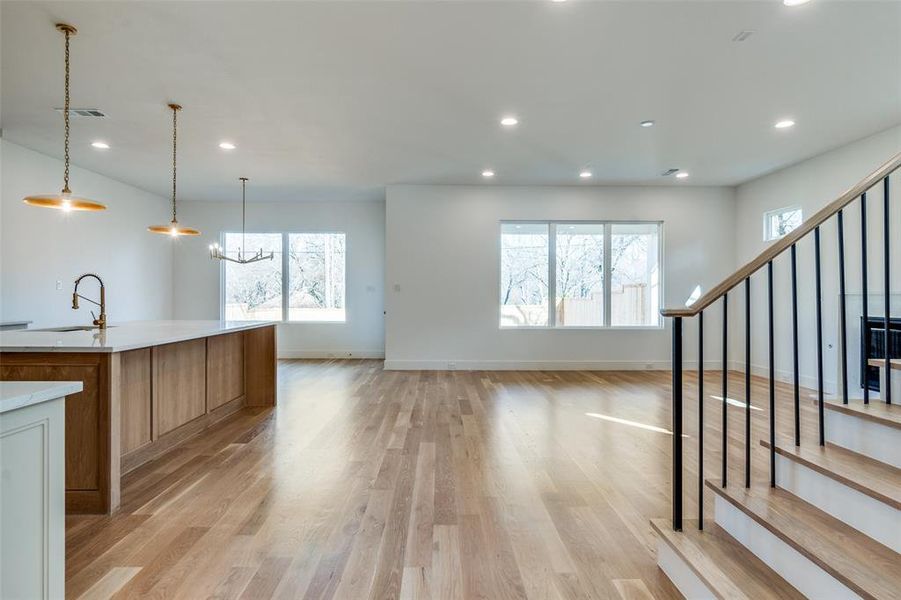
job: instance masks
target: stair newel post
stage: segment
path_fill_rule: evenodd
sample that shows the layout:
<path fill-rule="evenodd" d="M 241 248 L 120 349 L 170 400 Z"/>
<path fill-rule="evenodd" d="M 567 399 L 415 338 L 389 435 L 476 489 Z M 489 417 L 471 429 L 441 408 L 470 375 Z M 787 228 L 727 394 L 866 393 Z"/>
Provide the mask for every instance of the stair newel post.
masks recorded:
<path fill-rule="evenodd" d="M 861 279 L 862 301 L 862 334 L 861 371 L 863 375 L 863 398 L 864 404 L 869 404 L 868 359 L 870 340 L 868 305 L 868 292 L 867 221 L 867 195 L 863 193 L 860 200 L 861 232 Z"/>
<path fill-rule="evenodd" d="M 891 390 L 891 362 L 890 307 L 891 292 L 890 281 L 890 223 L 891 219 L 890 202 L 890 191 L 889 176 L 883 178 L 884 214 L 884 232 L 883 236 L 884 242 L 884 326 L 885 386 L 886 390 L 879 390 L 887 405 L 892 403 Z"/>
<path fill-rule="evenodd" d="M 817 339 L 817 382 L 819 445 L 825 446 L 824 423 L 824 402 L 823 347 L 822 319 L 821 266 L 820 239 L 820 229 L 818 225 L 814 231 L 815 257 L 815 295 Z"/>
<path fill-rule="evenodd" d="M 722 454 L 722 473 L 721 478 L 723 487 L 727 487 L 728 447 L 728 436 L 727 432 L 728 420 L 728 404 L 727 400 L 728 396 L 728 293 L 723 293 L 723 320 L 722 343 Z"/>
<path fill-rule="evenodd" d="M 704 464 L 703 460 L 704 456 L 704 341 L 703 310 L 698 315 L 698 332 L 699 337 L 698 348 L 698 525 L 699 529 L 703 530 L 703 522 L 704 496 L 703 491 L 704 469 Z"/>
<path fill-rule="evenodd" d="M 799 358 L 798 310 L 797 285 L 797 253 L 796 244 L 792 244 L 791 249 L 791 272 L 792 294 L 792 328 L 793 350 L 793 390 L 794 412 L 794 429 L 795 447 L 800 446 L 800 381 Z"/>
<path fill-rule="evenodd" d="M 682 474 L 683 468 L 682 445 L 682 327 L 682 317 L 674 317 L 673 324 L 672 373 L 673 377 L 672 387 L 673 436 L 673 528 L 677 531 L 682 531 Z"/>
<path fill-rule="evenodd" d="M 848 386 L 847 379 L 848 375 L 847 364 L 847 338 L 846 305 L 845 270 L 844 241 L 844 232 L 843 211 L 839 210 L 837 214 L 838 251 L 839 267 L 840 323 L 841 356 L 840 354 L 842 379 L 842 398 L 844 404 L 848 404 L 849 400 Z"/>
<path fill-rule="evenodd" d="M 774 327 L 774 282 L 773 263 L 771 260 L 768 264 L 767 276 L 768 274 L 768 317 L 769 357 L 769 425 L 770 457 L 770 484 L 772 488 L 776 486 L 775 441 L 775 372 Z"/>

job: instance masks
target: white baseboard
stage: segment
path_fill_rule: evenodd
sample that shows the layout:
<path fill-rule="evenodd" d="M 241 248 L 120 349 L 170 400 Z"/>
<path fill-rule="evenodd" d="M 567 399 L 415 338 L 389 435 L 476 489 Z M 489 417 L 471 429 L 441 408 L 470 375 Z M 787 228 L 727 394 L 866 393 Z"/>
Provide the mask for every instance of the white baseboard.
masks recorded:
<path fill-rule="evenodd" d="M 720 495 L 715 495 L 715 517 L 716 523 L 804 595 L 810 598 L 835 600 L 860 598 L 828 573 L 779 538 Z"/>
<path fill-rule="evenodd" d="M 537 370 L 558 371 L 591 370 L 597 371 L 606 370 L 670 370 L 670 361 L 543 361 L 539 360 L 529 361 L 489 360 L 457 360 L 453 359 L 439 360 L 419 360 L 387 359 L 385 363 L 385 370 L 427 370 L 494 371 L 513 370 L 532 371 Z"/>
<path fill-rule="evenodd" d="M 331 358 L 354 359 L 384 359 L 384 350 L 315 350 L 278 348 L 278 359 L 326 359 Z"/>
<path fill-rule="evenodd" d="M 776 453 L 777 467 L 777 485 L 863 533 L 869 537 L 897 552 L 901 552 L 901 512 L 891 506 L 804 465 Z"/>

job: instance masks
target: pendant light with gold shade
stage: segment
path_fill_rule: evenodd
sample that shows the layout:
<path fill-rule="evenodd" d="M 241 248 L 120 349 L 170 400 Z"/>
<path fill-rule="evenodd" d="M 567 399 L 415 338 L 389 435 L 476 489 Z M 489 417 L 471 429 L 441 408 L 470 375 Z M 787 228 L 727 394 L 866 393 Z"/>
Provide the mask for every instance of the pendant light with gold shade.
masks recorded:
<path fill-rule="evenodd" d="M 177 173 L 177 112 L 183 108 L 179 105 L 171 102 L 168 106 L 172 111 L 173 136 L 172 137 L 172 221 L 167 225 L 155 225 L 148 227 L 148 231 L 161 234 L 165 234 L 175 237 L 184 235 L 195 236 L 200 235 L 200 231 L 193 228 L 181 226 L 177 220 L 177 197 L 176 193 Z"/>
<path fill-rule="evenodd" d="M 55 27 L 65 35 L 65 63 L 64 106 L 63 114 L 64 120 L 64 186 L 60 193 L 54 194 L 42 194 L 30 195 L 24 198 L 24 203 L 33 206 L 57 209 L 65 211 L 101 211 L 106 209 L 106 205 L 81 197 L 73 196 L 69 187 L 69 151 L 70 129 L 70 38 L 77 33 L 76 27 L 68 24 L 60 23 Z"/>

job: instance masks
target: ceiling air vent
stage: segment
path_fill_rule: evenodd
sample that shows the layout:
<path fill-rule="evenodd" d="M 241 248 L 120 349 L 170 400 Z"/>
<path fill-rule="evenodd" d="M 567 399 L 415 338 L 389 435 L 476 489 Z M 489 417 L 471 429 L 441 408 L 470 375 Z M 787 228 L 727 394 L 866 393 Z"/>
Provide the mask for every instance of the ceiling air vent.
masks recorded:
<path fill-rule="evenodd" d="M 672 175 L 676 173 L 681 169 L 678 168 L 670 168 L 665 171 L 660 175 L 665 177 Z"/>
<path fill-rule="evenodd" d="M 76 117 L 105 118 L 107 115 L 99 109 L 93 108 L 69 108 L 69 118 Z M 61 114 L 65 109 L 61 107 L 53 109 Z"/>
<path fill-rule="evenodd" d="M 735 35 L 732 39 L 733 42 L 743 42 L 752 36 L 755 32 L 752 30 L 742 30 Z"/>

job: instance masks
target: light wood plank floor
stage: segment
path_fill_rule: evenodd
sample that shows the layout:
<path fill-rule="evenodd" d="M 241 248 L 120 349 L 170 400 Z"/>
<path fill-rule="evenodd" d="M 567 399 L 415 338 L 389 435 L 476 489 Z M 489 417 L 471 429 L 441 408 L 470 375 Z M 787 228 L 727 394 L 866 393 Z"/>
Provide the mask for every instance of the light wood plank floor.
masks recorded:
<path fill-rule="evenodd" d="M 125 480 L 122 510 L 112 517 L 72 516 L 67 521 L 67 596 L 71 598 L 336 598 L 341 600 L 402 598 L 545 599 L 568 598 L 660 599 L 680 597 L 655 564 L 656 540 L 648 519 L 670 515 L 671 421 L 669 372 L 384 372 L 379 361 L 282 361 L 279 366 L 279 407 L 243 410 L 214 431 L 131 473 Z M 686 518 L 696 515 L 696 376 L 686 373 Z M 756 442 L 766 434 L 766 388 L 761 379 L 754 383 L 754 427 L 755 477 L 765 477 L 766 455 Z M 706 476 L 718 477 L 720 400 L 707 396 Z M 736 468 L 743 464 L 743 408 L 730 407 L 731 461 Z M 790 390 L 780 385 L 780 421 L 790 424 Z M 805 391 L 805 437 L 814 435 L 812 403 Z M 743 377 L 734 373 L 729 396 L 743 400 Z M 708 394 L 719 394 L 719 373 L 705 377 Z"/>

